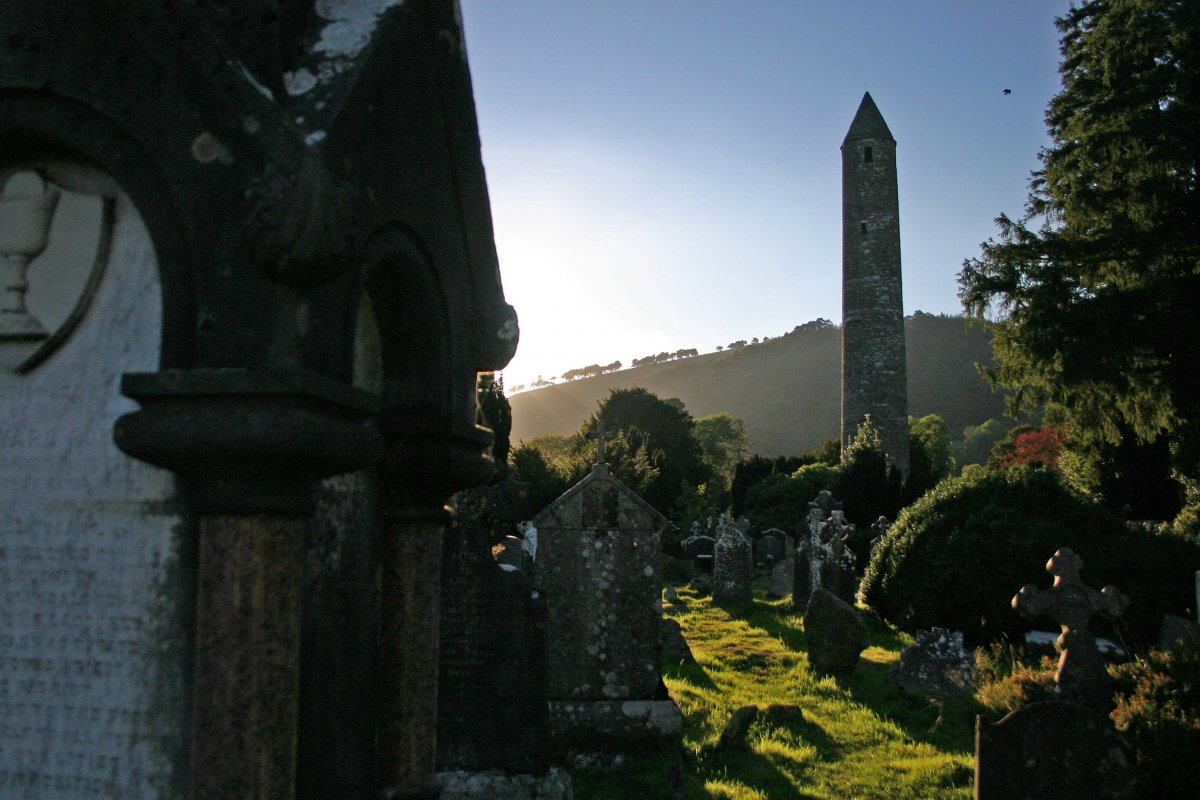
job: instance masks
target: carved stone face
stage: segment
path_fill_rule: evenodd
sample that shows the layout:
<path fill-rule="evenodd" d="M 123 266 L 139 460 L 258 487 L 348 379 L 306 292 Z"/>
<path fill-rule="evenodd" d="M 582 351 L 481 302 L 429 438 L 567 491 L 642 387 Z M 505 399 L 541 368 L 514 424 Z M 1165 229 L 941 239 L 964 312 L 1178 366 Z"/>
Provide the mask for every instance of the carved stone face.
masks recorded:
<path fill-rule="evenodd" d="M 118 189 L 106 175 L 85 165 L 56 162 L 0 167 L 0 279 L 0 365 L 14 372 L 28 372 L 66 342 L 86 312 L 107 265 Z"/>

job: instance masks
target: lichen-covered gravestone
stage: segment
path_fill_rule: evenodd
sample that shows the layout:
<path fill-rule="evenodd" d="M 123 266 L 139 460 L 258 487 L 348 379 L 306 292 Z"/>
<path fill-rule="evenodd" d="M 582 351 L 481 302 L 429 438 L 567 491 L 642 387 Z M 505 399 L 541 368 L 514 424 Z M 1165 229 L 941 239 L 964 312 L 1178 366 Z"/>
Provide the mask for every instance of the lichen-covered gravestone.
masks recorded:
<path fill-rule="evenodd" d="M 918 694 L 935 695 L 969 694 L 974 688 L 975 664 L 974 655 L 963 648 L 963 632 L 936 628 L 918 631 L 915 643 L 902 652 L 899 663 L 889 671 L 889 680 L 904 690 Z"/>
<path fill-rule="evenodd" d="M 682 718 L 672 700 L 659 699 L 661 631 L 661 580 L 659 565 L 661 533 L 671 523 L 610 474 L 606 465 L 597 462 L 590 474 L 533 518 L 539 533 L 537 588 L 546 600 L 548 619 L 548 689 L 552 734 L 563 740 L 600 735 L 614 738 L 680 736 Z"/>
<path fill-rule="evenodd" d="M 714 549 L 714 558 L 712 591 L 714 602 L 742 602 L 752 600 L 753 558 L 751 542 L 740 530 L 723 518 L 718 523 L 719 534 Z"/>
<path fill-rule="evenodd" d="M 856 586 L 855 556 L 842 538 L 855 527 L 844 522 L 844 511 L 832 510 L 828 519 L 823 518 L 824 510 L 813 502 L 810 506 L 807 534 L 800 535 L 794 556 L 792 602 L 794 608 L 802 610 L 814 590 L 821 588 L 830 591 L 847 603 L 853 603 Z M 824 498 L 827 504 L 832 504 L 832 499 Z"/>

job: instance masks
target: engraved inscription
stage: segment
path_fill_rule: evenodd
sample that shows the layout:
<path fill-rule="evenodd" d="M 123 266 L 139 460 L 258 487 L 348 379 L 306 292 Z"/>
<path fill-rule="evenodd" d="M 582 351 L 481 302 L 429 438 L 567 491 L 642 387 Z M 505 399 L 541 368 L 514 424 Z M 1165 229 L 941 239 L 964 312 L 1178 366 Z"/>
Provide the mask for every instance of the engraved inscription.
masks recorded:
<path fill-rule="evenodd" d="M 128 199 L 115 198 L 110 265 L 75 333 L 35 369 L 22 374 L 0 368 L 0 668 L 0 798 L 174 798 L 179 754 L 186 751 L 184 668 L 187 651 L 175 620 L 181 599 L 172 578 L 183 523 L 175 502 L 172 475 L 126 457 L 112 444 L 112 422 L 135 406 L 118 392 L 122 372 L 157 370 L 162 315 L 157 267 L 147 231 Z"/>

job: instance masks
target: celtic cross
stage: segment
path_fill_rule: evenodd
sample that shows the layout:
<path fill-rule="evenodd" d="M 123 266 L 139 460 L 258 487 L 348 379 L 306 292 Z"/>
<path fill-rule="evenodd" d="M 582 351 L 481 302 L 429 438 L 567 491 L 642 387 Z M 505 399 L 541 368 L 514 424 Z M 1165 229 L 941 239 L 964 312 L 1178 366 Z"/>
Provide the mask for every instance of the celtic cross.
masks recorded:
<path fill-rule="evenodd" d="M 1086 586 L 1079 577 L 1084 561 L 1070 549 L 1065 547 L 1058 549 L 1045 567 L 1055 577 L 1051 590 L 1041 591 L 1032 584 L 1025 585 L 1012 600 L 1012 607 L 1027 618 L 1046 614 L 1061 626 L 1061 634 L 1055 642 L 1061 654 L 1056 676 L 1057 692 L 1064 699 L 1086 705 L 1104 708 L 1111 702 L 1107 673 L 1089 626 L 1092 617 L 1099 614 L 1112 618 L 1119 617 L 1128 606 L 1130 600 L 1111 584 L 1098 591 Z"/>

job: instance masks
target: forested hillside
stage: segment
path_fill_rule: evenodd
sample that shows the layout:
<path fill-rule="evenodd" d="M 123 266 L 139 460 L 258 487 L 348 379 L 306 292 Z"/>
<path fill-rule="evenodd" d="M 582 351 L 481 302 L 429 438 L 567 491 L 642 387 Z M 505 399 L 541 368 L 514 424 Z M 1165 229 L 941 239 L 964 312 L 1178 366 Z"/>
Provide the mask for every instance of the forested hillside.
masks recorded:
<path fill-rule="evenodd" d="M 840 326 L 822 322 L 805 324 L 778 338 L 720 352 L 603 374 L 513 395 L 510 399 L 513 417 L 512 441 L 516 442 L 549 433 L 572 433 L 612 388 L 642 387 L 663 398 L 678 397 L 695 418 L 724 411 L 745 421 L 753 450 L 760 455 L 796 454 L 815 447 L 838 433 L 840 394 Z M 974 364 L 991 362 L 990 332 L 983 327 L 967 327 L 962 317 L 938 316 L 918 312 L 906 319 L 909 413 L 915 417 L 937 412 L 948 424 L 952 438 L 960 436 L 963 428 L 1003 414 L 1003 403 L 980 376 Z"/>

